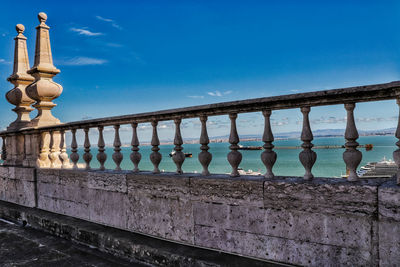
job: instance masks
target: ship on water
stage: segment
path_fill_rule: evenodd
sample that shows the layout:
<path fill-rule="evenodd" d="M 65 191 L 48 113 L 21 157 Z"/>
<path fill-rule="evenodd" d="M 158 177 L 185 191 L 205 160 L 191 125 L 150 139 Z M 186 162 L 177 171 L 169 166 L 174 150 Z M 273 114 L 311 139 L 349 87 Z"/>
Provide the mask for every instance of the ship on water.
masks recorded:
<path fill-rule="evenodd" d="M 361 178 L 390 178 L 394 176 L 397 172 L 398 168 L 394 161 L 391 159 L 386 159 L 386 157 L 384 157 L 381 161 L 375 162 L 370 162 L 360 168 L 361 169 L 357 171 L 358 176 Z M 344 175 L 341 176 L 345 178 L 348 176 L 348 173 Z"/>

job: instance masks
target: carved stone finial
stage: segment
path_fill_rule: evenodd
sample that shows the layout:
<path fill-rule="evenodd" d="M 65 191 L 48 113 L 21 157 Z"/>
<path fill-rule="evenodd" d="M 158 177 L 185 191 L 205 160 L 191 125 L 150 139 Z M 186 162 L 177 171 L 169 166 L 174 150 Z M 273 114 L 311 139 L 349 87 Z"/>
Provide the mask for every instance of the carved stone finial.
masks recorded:
<path fill-rule="evenodd" d="M 39 22 L 41 23 L 45 23 L 47 19 L 47 14 L 43 12 L 40 12 L 38 15 Z"/>
<path fill-rule="evenodd" d="M 16 30 L 18 34 L 22 34 L 25 30 L 25 28 L 23 24 L 17 24 L 16 26 Z"/>
<path fill-rule="evenodd" d="M 36 27 L 37 33 L 36 37 L 35 58 L 33 67 L 28 71 L 36 80 L 25 89 L 29 97 L 37 101 L 37 102 L 34 106 L 38 111 L 38 116 L 31 121 L 31 126 L 44 126 L 58 124 L 61 122 L 51 114 L 51 109 L 56 106 L 52 101 L 61 95 L 63 89 L 62 86 L 54 82 L 52 78 L 60 72 L 53 64 L 52 54 L 51 50 L 49 32 L 50 27 L 49 27 L 44 23 L 47 19 L 47 15 L 41 12 L 38 16 L 40 23 L 40 25 Z"/>
<path fill-rule="evenodd" d="M 27 38 L 23 34 L 25 27 L 21 24 L 16 24 L 16 30 L 19 34 L 14 38 L 15 42 L 14 60 L 13 73 L 6 79 L 15 86 L 13 89 L 6 93 L 6 98 L 8 102 L 16 106 L 13 111 L 17 113 L 17 119 L 8 126 L 7 130 L 17 130 L 28 126 L 30 122 L 29 114 L 33 109 L 29 106 L 34 103 L 34 100 L 29 97 L 26 93 L 26 87 L 35 80 L 31 75 L 30 76 L 27 72 L 29 68 L 29 61 L 26 42 Z"/>

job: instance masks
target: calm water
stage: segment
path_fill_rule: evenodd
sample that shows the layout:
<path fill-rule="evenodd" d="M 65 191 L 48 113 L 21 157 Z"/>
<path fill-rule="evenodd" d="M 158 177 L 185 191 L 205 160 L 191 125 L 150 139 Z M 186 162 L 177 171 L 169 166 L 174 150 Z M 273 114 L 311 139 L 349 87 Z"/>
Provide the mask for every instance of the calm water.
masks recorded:
<path fill-rule="evenodd" d="M 342 159 L 342 154 L 345 149 L 314 149 L 318 157 L 313 169 L 314 176 L 323 177 L 338 177 L 345 172 L 345 165 Z M 393 136 L 370 136 L 368 137 L 360 137 L 357 141 L 361 144 L 371 144 L 375 145 L 372 151 L 367 151 L 363 148 L 359 148 L 363 154 L 363 158 L 360 166 L 364 165 L 368 162 L 381 160 L 384 156 L 387 158 L 392 158 L 392 153 L 396 148 L 395 143 L 397 139 Z M 298 155 L 301 149 L 276 149 L 277 159 L 273 170 L 276 175 L 293 176 L 300 176 L 304 174 L 304 169 L 298 159 Z M 231 169 L 226 157 L 229 152 L 229 143 L 211 143 L 209 152 L 214 156 L 209 167 L 210 172 L 215 173 L 228 173 Z M 256 171 L 265 172 L 265 168 L 260 159 L 261 150 L 250 151 L 242 150 L 243 159 L 240 165 L 245 171 L 249 169 Z M 201 172 L 201 166 L 198 160 L 199 144 L 184 144 L 184 152 L 193 152 L 193 158 L 186 158 L 182 168 L 186 172 Z M 160 169 L 167 171 L 175 171 L 175 165 L 168 154 L 172 151 L 174 145 L 162 145 L 159 152 L 162 154 L 162 160 L 160 164 Z M 152 170 L 153 166 L 149 160 L 149 156 L 151 152 L 151 146 L 140 146 L 140 152 L 142 155 L 142 159 L 138 167 L 142 170 Z M 331 137 L 333 138 L 316 138 L 313 142 L 315 146 L 324 145 L 341 145 L 345 142 L 343 138 Z M 124 158 L 121 164 L 122 169 L 131 170 L 133 166 L 129 158 L 131 151 L 129 147 L 123 147 L 122 151 Z M 297 146 L 301 145 L 301 140 L 275 140 L 274 146 Z M 111 169 L 116 168 L 112 158 L 113 148 L 106 148 L 107 155 L 106 168 Z M 93 156 L 91 164 L 92 168 L 98 168 L 99 164 L 96 158 L 97 149 L 94 146 L 92 150 Z M 262 142 L 253 141 L 251 142 L 241 142 L 240 144 L 244 145 L 261 146 Z M 83 148 L 79 149 L 80 158 L 79 162 L 84 163 L 82 158 Z"/>

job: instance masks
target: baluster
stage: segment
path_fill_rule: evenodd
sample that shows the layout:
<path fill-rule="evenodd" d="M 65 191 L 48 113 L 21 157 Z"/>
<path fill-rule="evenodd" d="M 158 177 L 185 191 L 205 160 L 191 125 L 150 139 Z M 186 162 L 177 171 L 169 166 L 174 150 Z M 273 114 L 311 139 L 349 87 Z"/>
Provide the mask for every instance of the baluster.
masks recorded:
<path fill-rule="evenodd" d="M 72 135 L 71 150 L 72 154 L 71 152 L 70 159 L 72 160 L 73 164 L 73 169 L 78 169 L 77 163 L 79 159 L 78 149 L 77 149 L 78 147 L 76 139 L 76 129 L 72 129 L 71 131 Z"/>
<path fill-rule="evenodd" d="M 66 147 L 65 134 L 65 130 L 61 130 L 60 133 L 61 137 L 60 144 L 60 153 L 59 158 L 61 162 L 61 168 L 67 168 L 70 166 L 69 161 L 68 155 L 66 151 L 67 151 Z"/>
<path fill-rule="evenodd" d="M 121 147 L 120 149 L 121 143 L 119 133 L 119 131 L 120 125 L 114 125 L 115 133 L 114 142 L 113 144 L 114 148 L 114 152 L 112 156 L 113 159 L 116 165 L 115 171 L 116 170 L 121 170 L 120 165 L 123 159 L 123 156 L 121 152 Z"/>
<path fill-rule="evenodd" d="M 397 173 L 396 178 L 397 176 L 397 184 L 399 184 L 400 185 L 400 110 L 399 108 L 399 113 L 397 129 L 396 128 L 395 136 L 399 141 L 396 142 L 396 146 L 398 146 L 399 148 L 393 152 L 393 158 L 395 162 L 398 167 Z M 396 98 L 398 99 L 396 101 L 400 108 L 400 98 Z M 3 148 L 4 146 L 4 138 L 3 140 Z"/>
<path fill-rule="evenodd" d="M 160 145 L 160 144 L 157 132 L 157 126 L 158 122 L 154 120 L 154 121 L 151 122 L 151 124 L 153 128 L 152 139 L 151 141 L 152 149 L 150 150 L 154 151 L 150 154 L 150 159 L 152 163 L 154 166 L 153 173 L 160 173 L 160 171 L 158 167 L 160 162 L 161 162 L 162 156 L 158 151 L 160 150 L 158 146 Z"/>
<path fill-rule="evenodd" d="M 174 120 L 175 126 L 175 136 L 174 141 L 175 149 L 174 147 L 175 152 L 172 158 L 177 167 L 176 173 L 178 174 L 182 174 L 183 172 L 181 167 L 185 159 L 185 156 L 183 152 L 182 153 L 183 148 L 182 146 L 183 142 L 180 129 L 181 120 L 182 119 L 178 118 Z"/>
<path fill-rule="evenodd" d="M 273 151 L 274 145 L 271 143 L 274 141 L 274 137 L 272 133 L 270 122 L 271 110 L 267 109 L 262 112 L 262 113 L 265 119 L 264 130 L 262 141 L 266 144 L 262 145 L 265 150 L 261 153 L 261 159 L 263 163 L 266 167 L 266 172 L 264 176 L 266 178 L 274 178 L 274 173 L 273 175 L 272 169 L 275 163 L 277 158 L 277 154 Z"/>
<path fill-rule="evenodd" d="M 317 154 L 311 149 L 314 145 L 310 142 L 313 140 L 313 135 L 310 127 L 309 118 L 310 107 L 306 106 L 308 107 L 301 107 L 301 111 L 303 115 L 303 124 L 301 136 L 301 139 L 304 143 L 300 146 L 304 149 L 303 150 L 299 155 L 299 159 L 305 169 L 305 173 L 304 178 L 306 180 L 310 180 L 314 178 L 313 174 L 312 174 L 311 170 L 317 158 Z"/>
<path fill-rule="evenodd" d="M 89 129 L 90 128 L 86 127 L 84 129 L 85 136 L 84 145 L 84 150 L 83 159 L 85 162 L 86 163 L 85 168 L 87 170 L 91 169 L 90 164 L 90 163 L 92 159 L 92 155 L 90 152 L 90 146 L 89 133 Z"/>
<path fill-rule="evenodd" d="M 210 175 L 210 173 L 208 169 L 208 167 L 212 159 L 212 155 L 209 151 L 208 153 L 209 148 L 208 143 L 209 145 L 209 139 L 206 126 L 207 116 L 203 115 L 204 116 L 200 116 L 201 126 L 201 131 L 200 142 L 201 146 L 200 149 L 203 150 L 199 153 L 198 158 L 203 168 L 202 175 Z"/>
<path fill-rule="evenodd" d="M 60 136 L 59 131 L 51 131 L 50 134 L 50 151 L 49 158 L 51 162 L 50 168 L 60 168 L 62 164 L 60 158 L 59 159 L 60 151 Z"/>
<path fill-rule="evenodd" d="M 238 145 L 239 141 L 239 137 L 237 132 L 236 123 L 237 113 L 228 114 L 231 121 L 231 129 L 229 139 L 230 146 L 231 152 L 228 153 L 227 157 L 228 161 L 232 167 L 232 171 L 230 175 L 230 176 L 235 177 L 241 176 L 240 175 L 238 171 L 238 167 L 242 159 L 242 154 L 238 151 L 237 151 L 239 147 Z"/>
<path fill-rule="evenodd" d="M 100 165 L 100 170 L 105 170 L 105 168 L 104 163 L 105 163 L 107 158 L 107 154 L 105 152 L 105 144 L 104 140 L 103 133 L 104 126 L 100 126 L 102 125 L 98 126 L 99 135 L 98 142 L 98 149 L 97 160 L 99 161 Z"/>
<path fill-rule="evenodd" d="M 7 164 L 6 163 L 7 157 L 6 140 L 6 136 L 2 136 L 2 150 L 1 157 L 3 161 L 3 165 Z"/>
<path fill-rule="evenodd" d="M 345 137 L 346 141 L 345 146 L 346 150 L 343 154 L 343 159 L 346 164 L 346 168 L 349 172 L 348 181 L 357 181 L 359 178 L 356 172 L 356 170 L 362 159 L 362 153 L 356 147 L 360 144 L 356 141 L 359 136 L 355 123 L 354 116 L 353 112 L 355 108 L 355 103 L 348 103 L 344 105 L 347 112 L 347 123 L 345 133 Z"/>
<path fill-rule="evenodd" d="M 132 139 L 131 143 L 132 149 L 131 147 L 132 153 L 130 154 L 130 158 L 134 165 L 134 172 L 139 172 L 139 170 L 138 166 L 141 159 L 141 154 L 137 151 L 139 151 L 139 142 L 137 134 L 137 129 L 138 123 L 136 122 L 134 122 L 131 124 L 132 128 Z"/>
<path fill-rule="evenodd" d="M 49 132 L 43 132 L 40 134 L 41 138 L 41 144 L 39 157 L 37 160 L 37 166 L 41 168 L 47 168 L 51 166 L 51 163 L 49 157 L 50 149 L 49 144 L 50 146 L 50 136 Z"/>

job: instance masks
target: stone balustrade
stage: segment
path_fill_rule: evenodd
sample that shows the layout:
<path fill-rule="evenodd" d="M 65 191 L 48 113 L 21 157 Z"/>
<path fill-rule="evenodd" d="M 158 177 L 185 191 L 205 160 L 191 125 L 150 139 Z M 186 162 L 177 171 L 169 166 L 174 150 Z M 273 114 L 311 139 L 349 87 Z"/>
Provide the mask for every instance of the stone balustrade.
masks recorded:
<path fill-rule="evenodd" d="M 138 173 L 141 159 L 140 144 L 137 132 L 138 125 L 145 123 L 151 123 L 152 127 L 151 150 L 150 160 L 154 166 L 153 170 L 155 174 L 160 172 L 159 165 L 163 159 L 159 151 L 160 142 L 157 128 L 160 121 L 173 121 L 175 125 L 174 149 L 176 152 L 172 159 L 177 168 L 175 173 L 182 174 L 184 169 L 183 141 L 180 128 L 183 119 L 199 118 L 201 125 L 199 164 L 203 167 L 202 175 L 209 175 L 208 166 L 212 159 L 212 154 L 208 150 L 207 118 L 211 116 L 222 115 L 229 117 L 231 124 L 231 128 L 229 137 L 230 151 L 227 156 L 227 161 L 232 167 L 231 177 L 239 176 L 238 167 L 242 159 L 242 154 L 238 151 L 239 137 L 237 131 L 236 119 L 238 114 L 248 112 L 261 112 L 265 119 L 265 127 L 262 139 L 265 151 L 261 153 L 261 161 L 267 169 L 266 178 L 274 177 L 273 168 L 277 156 L 273 149 L 274 136 L 271 130 L 270 121 L 271 113 L 278 110 L 297 108 L 303 115 L 303 124 L 301 136 L 303 150 L 299 155 L 299 159 L 305 169 L 304 179 L 308 180 L 313 178 L 312 169 L 313 165 L 318 163 L 312 144 L 313 136 L 309 121 L 309 114 L 314 106 L 343 104 L 347 114 L 347 124 L 345 134 L 346 143 L 343 158 L 350 173 L 348 179 L 355 182 L 358 178 L 356 171 L 363 155 L 357 148 L 358 131 L 355 124 L 354 111 L 357 103 L 362 102 L 395 99 L 399 99 L 400 93 L 400 81 L 390 83 L 321 91 L 245 100 L 144 113 L 95 119 L 33 128 L 25 128 L 15 131 L 6 131 L 0 132 L 3 142 L 2 155 L 6 165 L 14 165 L 33 166 L 41 168 L 78 168 L 78 160 L 82 155 L 87 171 L 91 168 L 90 164 L 93 159 L 93 150 L 89 140 L 89 131 L 97 128 L 99 132 L 97 160 L 100 164 L 100 170 L 105 170 L 104 164 L 107 158 L 103 133 L 104 126 L 113 126 L 115 134 L 113 145 L 114 151 L 112 158 L 115 163 L 115 169 L 120 170 L 123 157 L 121 150 L 121 142 L 119 132 L 120 126 L 130 124 L 132 128 L 132 152 L 130 156 L 133 171 Z M 78 154 L 76 132 L 79 128 L 84 131 L 83 155 Z M 72 131 L 71 154 L 67 158 L 64 137 L 65 131 Z M 394 152 L 394 158 L 397 164 L 400 164 L 400 149 Z M 19 146 L 7 146 L 16 139 Z M 396 130 L 396 137 L 400 139 L 400 130 Z M 400 147 L 400 141 L 396 143 Z"/>

